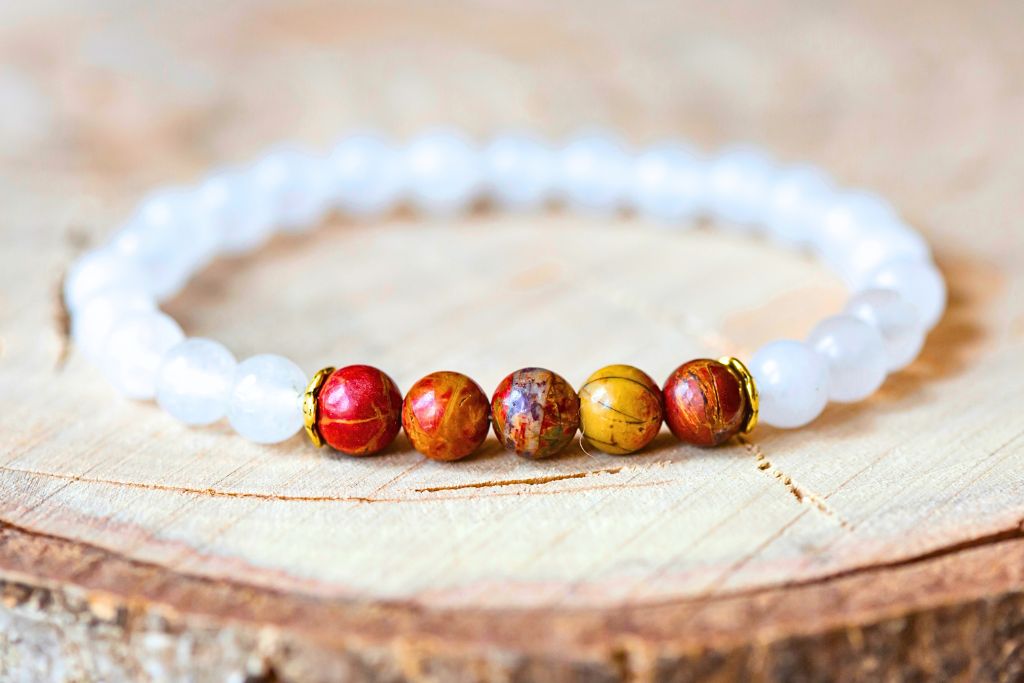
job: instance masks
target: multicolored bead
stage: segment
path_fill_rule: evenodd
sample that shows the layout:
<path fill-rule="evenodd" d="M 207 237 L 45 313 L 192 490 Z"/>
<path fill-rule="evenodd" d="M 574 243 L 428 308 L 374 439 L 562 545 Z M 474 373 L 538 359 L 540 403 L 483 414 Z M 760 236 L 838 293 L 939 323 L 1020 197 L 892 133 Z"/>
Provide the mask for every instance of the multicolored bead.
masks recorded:
<path fill-rule="evenodd" d="M 427 375 L 415 383 L 404 399 L 402 410 L 402 423 L 410 441 L 415 448 L 429 458 L 442 461 L 454 461 L 468 456 L 480 446 L 486 438 L 489 428 L 490 403 L 482 390 L 471 378 L 456 372 L 442 371 Z"/>
<path fill-rule="evenodd" d="M 725 442 L 742 431 L 750 414 L 751 406 L 741 380 L 735 372 L 721 362 L 709 359 L 698 359 L 683 364 L 672 373 L 666 381 L 663 390 L 665 420 L 673 434 L 682 441 L 701 446 L 715 446 Z"/>
<path fill-rule="evenodd" d="M 491 402 L 495 433 L 505 448 L 527 458 L 536 459 L 548 457 L 555 454 L 570 443 L 579 426 L 580 401 L 572 386 L 561 376 L 542 368 L 524 368 L 509 375 L 498 385 Z"/>
<path fill-rule="evenodd" d="M 607 453 L 620 455 L 636 452 L 650 443 L 660 431 L 662 420 L 662 397 L 660 388 L 646 373 L 632 366 L 619 364 L 606 366 L 591 375 L 579 390 L 581 431 L 588 442 L 598 449 Z"/>
<path fill-rule="evenodd" d="M 393 380 L 381 370 L 367 365 L 353 365 L 337 369 L 327 377 L 317 395 L 317 431 L 325 442 L 332 447 L 347 454 L 359 456 L 371 455 L 379 452 L 392 443 L 401 426 L 401 414 L 402 398 Z"/>

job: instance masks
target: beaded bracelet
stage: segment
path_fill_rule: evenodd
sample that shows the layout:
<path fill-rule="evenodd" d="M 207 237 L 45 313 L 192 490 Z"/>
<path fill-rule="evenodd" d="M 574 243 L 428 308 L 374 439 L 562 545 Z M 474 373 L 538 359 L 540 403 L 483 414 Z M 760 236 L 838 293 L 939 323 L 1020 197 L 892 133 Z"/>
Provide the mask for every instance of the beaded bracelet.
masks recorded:
<path fill-rule="evenodd" d="M 190 425 L 210 424 L 225 416 L 240 435 L 259 443 L 283 442 L 304 427 L 313 443 L 358 456 L 381 452 L 403 427 L 415 449 L 435 460 L 459 460 L 479 448 L 491 426 L 505 448 L 527 458 L 547 458 L 565 447 L 579 430 L 591 445 L 610 454 L 631 454 L 649 444 L 665 422 L 678 439 L 701 446 L 718 445 L 761 422 L 784 429 L 812 422 L 828 401 L 855 402 L 875 392 L 888 374 L 910 364 L 945 308 L 946 288 L 925 243 L 884 200 L 869 192 L 837 190 L 823 173 L 809 166 L 782 167 L 752 148 L 735 147 L 706 158 L 681 145 L 660 144 L 632 158 L 615 138 L 594 134 L 577 136 L 557 151 L 528 135 L 502 135 L 480 150 L 458 132 L 438 129 L 417 137 L 402 150 L 374 134 L 353 134 L 322 157 L 291 146 L 273 150 L 248 169 L 215 172 L 196 188 L 160 190 L 149 196 L 107 246 L 84 254 L 68 271 L 63 288 L 75 342 L 124 396 L 153 399 L 171 415 Z M 692 360 L 675 369 L 661 388 L 644 372 L 629 365 L 611 365 L 591 374 L 578 392 L 561 376 L 541 368 L 524 368 L 506 376 L 489 400 L 474 380 L 455 372 L 435 372 L 416 382 L 404 398 L 386 373 L 366 365 L 322 369 L 308 382 L 298 366 L 279 355 L 257 355 L 239 363 L 221 343 L 201 338 L 186 339 L 178 324 L 156 308 L 217 254 L 239 254 L 263 244 L 276 228 L 297 232 L 312 227 L 332 208 L 359 219 L 384 214 L 404 202 L 428 214 L 451 215 L 480 199 L 520 211 L 558 202 L 594 214 L 629 210 L 670 225 L 687 225 L 700 215 L 750 231 L 761 230 L 782 244 L 811 250 L 840 273 L 854 293 L 843 313 L 820 322 L 805 341 L 777 340 L 756 351 L 747 367 L 736 358 Z"/>

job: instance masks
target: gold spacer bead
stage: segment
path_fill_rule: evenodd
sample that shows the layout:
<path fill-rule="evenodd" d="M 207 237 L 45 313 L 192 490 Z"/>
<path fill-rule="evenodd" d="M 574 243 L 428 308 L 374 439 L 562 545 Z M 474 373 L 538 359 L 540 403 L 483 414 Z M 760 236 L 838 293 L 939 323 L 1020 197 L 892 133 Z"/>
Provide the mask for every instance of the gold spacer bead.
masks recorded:
<path fill-rule="evenodd" d="M 750 433 L 758 423 L 759 401 L 758 392 L 752 375 L 748 369 L 739 359 L 729 356 L 723 356 L 718 361 L 728 367 L 740 381 L 747 398 L 749 409 L 741 431 L 744 435 Z"/>
<path fill-rule="evenodd" d="M 324 441 L 317 427 L 318 415 L 318 392 L 328 377 L 335 372 L 335 367 L 325 367 L 314 374 L 306 388 L 303 395 L 302 408 L 305 431 L 311 442 L 318 448 L 323 446 Z"/>

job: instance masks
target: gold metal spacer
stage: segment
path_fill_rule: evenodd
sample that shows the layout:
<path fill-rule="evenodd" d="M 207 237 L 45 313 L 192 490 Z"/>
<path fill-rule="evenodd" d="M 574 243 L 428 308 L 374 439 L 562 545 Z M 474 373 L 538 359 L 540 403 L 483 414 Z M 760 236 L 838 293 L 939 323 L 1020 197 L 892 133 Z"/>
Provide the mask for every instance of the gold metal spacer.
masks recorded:
<path fill-rule="evenodd" d="M 751 432 L 758 422 L 759 402 L 758 392 L 752 375 L 748 369 L 739 359 L 729 356 L 723 356 L 718 361 L 727 366 L 741 382 L 748 401 L 749 409 L 741 431 L 744 435 Z"/>
<path fill-rule="evenodd" d="M 318 415 L 318 394 L 322 386 L 328 377 L 335 372 L 335 367 L 325 367 L 313 375 L 303 394 L 302 407 L 305 432 L 313 444 L 318 448 L 323 446 L 324 441 L 317 427 Z"/>

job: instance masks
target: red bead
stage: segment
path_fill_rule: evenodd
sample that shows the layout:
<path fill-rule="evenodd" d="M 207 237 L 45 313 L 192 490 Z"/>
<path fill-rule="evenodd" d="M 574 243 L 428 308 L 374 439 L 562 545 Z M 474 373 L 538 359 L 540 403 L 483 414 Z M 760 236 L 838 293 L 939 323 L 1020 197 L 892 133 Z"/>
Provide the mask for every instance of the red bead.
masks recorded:
<path fill-rule="evenodd" d="M 512 373 L 501 382 L 493 395 L 491 405 L 495 433 L 505 448 L 527 458 L 544 458 L 553 455 L 564 448 L 571 441 L 579 426 L 580 402 L 575 390 L 565 379 L 550 371 L 539 368 L 525 368 Z"/>
<path fill-rule="evenodd" d="M 352 365 L 337 370 L 328 377 L 318 393 L 318 414 L 317 427 L 324 441 L 334 448 L 347 454 L 361 456 L 377 453 L 391 444 L 400 429 L 402 398 L 393 380 L 379 369 L 364 365 Z"/>
<path fill-rule="evenodd" d="M 684 364 L 675 370 L 666 381 L 663 390 L 665 421 L 674 435 L 682 441 L 701 446 L 716 446 L 726 441 L 740 432 L 749 408 L 746 396 L 739 378 L 725 365 L 717 361 L 708 359 L 697 359 Z"/>
<path fill-rule="evenodd" d="M 410 441 L 416 449 L 431 459 L 445 461 L 457 460 L 468 456 L 480 446 L 486 438 L 490 425 L 489 417 L 490 405 L 484 392 L 471 378 L 456 372 L 441 371 L 430 374 L 416 382 L 405 397 L 402 410 L 402 423 Z"/>

